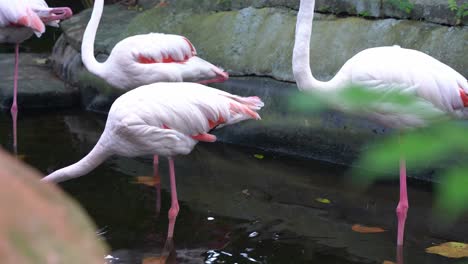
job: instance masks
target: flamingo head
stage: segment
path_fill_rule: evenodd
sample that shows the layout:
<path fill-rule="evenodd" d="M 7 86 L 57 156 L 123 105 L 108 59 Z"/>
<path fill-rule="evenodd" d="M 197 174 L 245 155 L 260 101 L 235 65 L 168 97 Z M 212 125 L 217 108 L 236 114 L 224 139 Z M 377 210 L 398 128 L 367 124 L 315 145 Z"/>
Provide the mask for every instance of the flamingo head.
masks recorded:
<path fill-rule="evenodd" d="M 68 18 L 72 16 L 73 14 L 72 10 L 70 8 L 66 7 L 58 7 L 56 8 L 49 8 L 46 10 L 34 10 L 39 16 L 44 23 L 48 23 L 49 22 L 63 20 Z"/>
<path fill-rule="evenodd" d="M 197 76 L 197 83 L 203 84 L 224 82 L 229 79 L 229 75 L 227 72 L 222 69 L 215 66 L 212 67 L 207 70 L 199 72 L 201 73 Z"/>

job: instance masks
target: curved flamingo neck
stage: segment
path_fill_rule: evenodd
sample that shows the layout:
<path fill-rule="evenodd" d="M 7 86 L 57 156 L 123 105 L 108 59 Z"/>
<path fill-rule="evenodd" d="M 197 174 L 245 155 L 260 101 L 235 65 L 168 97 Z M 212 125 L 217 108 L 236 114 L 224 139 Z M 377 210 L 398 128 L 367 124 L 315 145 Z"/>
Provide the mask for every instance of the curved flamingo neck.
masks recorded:
<path fill-rule="evenodd" d="M 87 25 L 83 37 L 81 49 L 81 55 L 83 63 L 89 71 L 101 77 L 104 72 L 104 68 L 103 64 L 97 61 L 94 55 L 94 44 L 98 26 L 103 12 L 104 4 L 104 0 L 95 0 L 90 20 Z"/>
<path fill-rule="evenodd" d="M 109 157 L 113 154 L 103 145 L 98 141 L 95 147 L 83 158 L 77 162 L 69 166 L 65 167 L 50 174 L 42 179 L 42 181 L 55 182 L 60 182 L 85 175 L 102 163 Z"/>
<path fill-rule="evenodd" d="M 334 84 L 334 80 L 328 82 L 324 82 L 317 80 L 313 77 L 311 68 L 310 67 L 310 42 L 312 30 L 312 25 L 314 14 L 315 0 L 301 0 L 299 11 L 297 17 L 295 36 L 295 42 L 293 52 L 293 73 L 299 90 L 304 91 L 328 91 L 338 87 Z"/>

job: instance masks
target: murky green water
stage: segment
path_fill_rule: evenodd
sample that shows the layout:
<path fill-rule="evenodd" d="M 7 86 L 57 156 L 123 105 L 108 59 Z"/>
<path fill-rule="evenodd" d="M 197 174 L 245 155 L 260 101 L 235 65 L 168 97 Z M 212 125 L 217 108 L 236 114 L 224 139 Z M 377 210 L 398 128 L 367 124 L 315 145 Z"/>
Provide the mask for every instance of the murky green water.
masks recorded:
<path fill-rule="evenodd" d="M 366 191 L 351 187 L 346 174 L 347 168 L 308 160 L 301 160 L 277 156 L 256 150 L 219 144 L 199 144 L 191 155 L 175 158 L 178 191 L 181 208 L 177 219 L 173 247 L 165 246 L 170 200 L 166 159 L 161 158 L 161 165 L 163 189 L 161 214 L 156 213 L 156 190 L 152 187 L 135 183 L 135 176 L 151 175 L 152 169 L 151 156 L 132 159 L 114 157 L 87 176 L 63 183 L 62 187 L 84 207 L 97 224 L 100 234 L 112 248 L 107 263 L 157 263 L 164 258 L 169 263 L 381 263 L 385 260 L 396 262 L 396 218 L 394 213 L 398 195 L 397 182 L 379 184 Z M 45 173 L 49 172 L 76 161 L 87 153 L 97 140 L 104 126 L 105 116 L 79 112 L 26 114 L 20 112 L 18 153 L 25 155 L 25 161 Z M 438 256 L 426 254 L 424 249 L 434 244 L 452 240 L 461 241 L 467 237 L 468 223 L 467 218 L 452 226 L 441 225 L 433 218 L 431 208 L 433 196 L 428 187 L 413 183 L 409 191 L 410 205 L 407 226 L 405 252 L 405 263 L 463 263 Z M 12 139 L 10 117 L 5 113 L 0 115 L 0 142 L 3 147 L 11 150 Z M 374 234 L 361 234 L 350 230 L 354 224 L 382 227 L 386 232 Z M 327 198 L 331 203 L 322 203 Z"/>

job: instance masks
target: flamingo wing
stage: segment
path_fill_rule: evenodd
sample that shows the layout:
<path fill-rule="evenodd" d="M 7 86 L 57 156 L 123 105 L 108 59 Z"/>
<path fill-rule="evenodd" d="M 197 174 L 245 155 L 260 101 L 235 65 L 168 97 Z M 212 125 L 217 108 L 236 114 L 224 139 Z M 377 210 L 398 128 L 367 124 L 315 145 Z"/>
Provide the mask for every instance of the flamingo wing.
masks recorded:
<path fill-rule="evenodd" d="M 0 26 L 4 27 L 11 26 L 22 26 L 31 28 L 38 36 L 45 32 L 45 26 L 38 15 L 32 10 L 27 1 L 23 0 L 18 0 L 14 1 L 0 1 Z"/>
<path fill-rule="evenodd" d="M 196 55 L 196 51 L 193 45 L 187 38 L 177 35 L 157 33 L 151 33 L 149 34 L 132 36 L 124 40 L 117 45 L 124 46 L 124 50 L 131 50 L 134 61 L 144 64 L 159 63 L 182 63 Z M 122 49 L 122 47 L 118 47 L 118 49 Z"/>
<path fill-rule="evenodd" d="M 115 120 L 127 120 L 131 117 L 133 122 L 126 122 L 126 127 L 141 127 L 137 135 L 151 134 L 160 135 L 165 132 L 175 138 L 177 142 L 172 142 L 179 150 L 184 146 L 191 150 L 197 141 L 214 141 L 216 137 L 207 133 L 212 129 L 220 125 L 235 123 L 247 119 L 261 119 L 256 111 L 264 105 L 258 97 L 240 97 L 202 85 L 193 83 L 157 83 L 137 88 L 126 93 L 115 101 L 109 114 Z M 131 115 L 128 111 L 124 109 L 131 109 Z M 146 145 L 151 141 L 145 141 Z"/>
<path fill-rule="evenodd" d="M 466 107 L 459 92 L 468 92 L 468 85 L 466 79 L 460 74 L 448 66 L 426 54 L 415 50 L 401 48 L 397 46 L 392 47 L 383 47 L 368 49 L 359 53 L 348 61 L 343 67 L 341 71 L 350 78 L 350 83 L 361 85 L 380 92 L 383 94 L 395 91 L 408 94 L 412 94 L 425 101 L 434 108 L 450 113 L 454 113 Z"/>

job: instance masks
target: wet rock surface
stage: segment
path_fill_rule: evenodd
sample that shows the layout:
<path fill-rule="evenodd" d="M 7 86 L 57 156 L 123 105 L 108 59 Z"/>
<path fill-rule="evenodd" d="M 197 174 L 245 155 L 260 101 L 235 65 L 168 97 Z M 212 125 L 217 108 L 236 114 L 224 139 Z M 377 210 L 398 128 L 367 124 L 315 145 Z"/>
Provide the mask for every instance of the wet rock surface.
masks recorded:
<path fill-rule="evenodd" d="M 20 53 L 18 88 L 18 105 L 19 109 L 37 109 L 60 108 L 68 108 L 78 106 L 80 101 L 80 97 L 78 89 L 65 83 L 52 72 L 51 67 L 48 61 L 48 54 Z M 0 72 L 0 109 L 9 110 L 13 100 L 14 61 L 14 54 L 0 54 L 0 66 L 2 70 Z"/>

